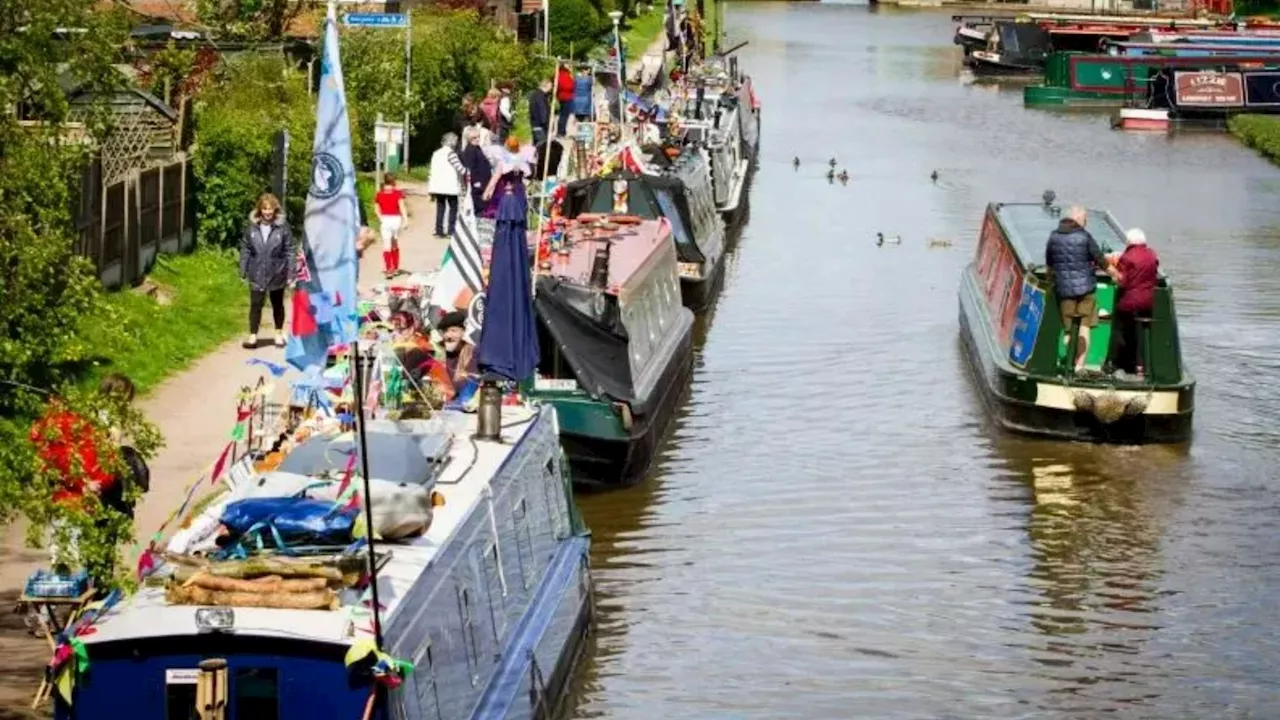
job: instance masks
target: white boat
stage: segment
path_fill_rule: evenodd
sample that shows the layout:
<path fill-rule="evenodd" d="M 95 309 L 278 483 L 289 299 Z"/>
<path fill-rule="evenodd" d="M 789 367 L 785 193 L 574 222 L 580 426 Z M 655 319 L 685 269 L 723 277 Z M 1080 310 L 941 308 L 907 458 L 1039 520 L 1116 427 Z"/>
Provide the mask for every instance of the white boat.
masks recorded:
<path fill-rule="evenodd" d="M 1119 129 L 1126 130 L 1151 131 L 1168 131 L 1170 124 L 1169 111 L 1164 109 L 1126 108 L 1122 108 L 1113 119 L 1113 126 Z"/>
<path fill-rule="evenodd" d="M 583 645 L 591 608 L 587 534 L 576 514 L 560 450 L 556 409 L 546 405 L 504 407 L 500 442 L 475 439 L 475 416 L 446 412 L 422 421 L 371 421 L 368 426 L 370 477 L 404 490 L 440 493 L 445 504 L 435 507 L 424 534 L 410 540 L 374 542 L 380 564 L 376 574 L 384 653 L 413 665 L 391 690 L 346 661 L 368 649 L 374 637 L 369 604 L 357 589 L 340 592 L 331 609 L 285 609 L 239 606 L 213 608 L 182 603 L 177 562 L 164 563 L 137 593 L 108 611 L 82 639 L 91 662 L 55 712 L 59 720 L 218 718 L 226 720 L 302 720 L 373 717 L 388 720 L 545 717 L 554 711 Z M 344 441 L 341 436 L 317 435 L 300 443 L 272 473 L 249 473 L 231 488 L 229 500 L 241 500 L 294 483 L 306 484 L 303 493 L 332 497 L 346 454 L 329 449 Z M 191 528 L 224 522 L 227 503 L 220 502 L 193 520 Z M 373 486 L 373 524 L 380 529 L 392 513 Z M 223 705 L 220 715 L 193 714 L 198 696 Z M 180 542 L 189 550 L 200 542 L 188 534 Z M 390 448 L 398 445 L 418 448 L 400 456 Z M 165 588 L 152 586 L 172 572 Z M 372 716 L 362 713 L 374 697 Z M 352 556 L 358 566 L 367 549 Z"/>

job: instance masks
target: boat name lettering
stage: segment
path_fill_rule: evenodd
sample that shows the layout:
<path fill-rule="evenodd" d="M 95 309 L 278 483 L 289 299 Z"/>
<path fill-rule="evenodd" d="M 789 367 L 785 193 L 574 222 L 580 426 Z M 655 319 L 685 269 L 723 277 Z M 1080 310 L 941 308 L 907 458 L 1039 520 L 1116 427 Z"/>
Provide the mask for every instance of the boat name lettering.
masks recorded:
<path fill-rule="evenodd" d="M 1175 75 L 1175 93 L 1176 101 L 1179 106 L 1196 107 L 1235 107 L 1242 106 L 1244 102 L 1244 85 L 1241 73 L 1223 73 L 1207 71 L 1177 71 Z"/>
<path fill-rule="evenodd" d="M 165 680 L 166 684 L 175 685 L 191 685 L 198 684 L 200 670 L 196 668 L 181 668 L 177 669 L 166 669 L 165 674 Z"/>

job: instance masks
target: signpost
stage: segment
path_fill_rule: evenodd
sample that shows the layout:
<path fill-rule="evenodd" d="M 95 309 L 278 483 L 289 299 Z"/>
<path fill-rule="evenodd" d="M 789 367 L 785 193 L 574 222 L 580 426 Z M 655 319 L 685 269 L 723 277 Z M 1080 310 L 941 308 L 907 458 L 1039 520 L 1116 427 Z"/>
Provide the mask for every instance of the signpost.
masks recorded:
<path fill-rule="evenodd" d="M 405 33 L 405 96 L 405 110 L 403 127 L 404 131 L 399 138 L 401 142 L 401 168 L 407 170 L 409 166 L 409 106 L 411 99 L 411 15 L 407 13 L 346 13 L 343 17 L 344 24 L 349 27 L 360 27 L 386 29 L 403 29 Z"/>
<path fill-rule="evenodd" d="M 374 136 L 376 151 L 376 178 L 377 186 L 381 188 L 384 173 L 388 171 L 390 157 L 397 155 L 400 148 L 408 146 L 405 140 L 406 133 L 402 124 L 385 122 L 381 114 L 379 114 L 375 123 Z M 400 158 L 400 168 L 405 166 L 407 158 Z"/>

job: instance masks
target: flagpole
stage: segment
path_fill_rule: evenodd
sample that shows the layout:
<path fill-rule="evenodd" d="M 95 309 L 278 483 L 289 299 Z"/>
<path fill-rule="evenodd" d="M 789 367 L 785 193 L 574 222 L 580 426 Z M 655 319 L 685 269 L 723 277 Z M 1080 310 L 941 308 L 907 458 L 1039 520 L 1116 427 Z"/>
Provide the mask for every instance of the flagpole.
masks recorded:
<path fill-rule="evenodd" d="M 351 364 L 353 375 L 353 410 L 356 426 L 358 455 L 363 482 L 364 510 L 368 551 L 368 573 L 370 580 L 372 611 L 372 621 L 377 649 L 381 650 L 383 643 L 382 627 L 380 621 L 380 603 L 378 585 L 371 496 L 371 484 L 368 455 L 366 424 L 364 416 L 364 373 L 361 367 L 362 360 L 358 339 L 351 343 Z"/>

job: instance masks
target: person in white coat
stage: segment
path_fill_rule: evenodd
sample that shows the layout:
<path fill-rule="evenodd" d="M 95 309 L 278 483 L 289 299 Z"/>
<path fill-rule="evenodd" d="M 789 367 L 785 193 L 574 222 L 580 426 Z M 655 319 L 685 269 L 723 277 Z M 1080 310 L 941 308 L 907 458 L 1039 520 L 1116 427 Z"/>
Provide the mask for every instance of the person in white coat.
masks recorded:
<path fill-rule="evenodd" d="M 452 236 L 456 224 L 458 208 L 458 198 L 463 188 L 463 180 L 466 170 L 456 151 L 458 139 L 456 134 L 451 132 L 445 134 L 442 139 L 441 147 L 433 153 L 431 161 L 428 190 L 436 206 L 435 225 L 435 237 L 442 238 Z M 445 221 L 446 211 L 448 215 L 447 226 Z"/>

